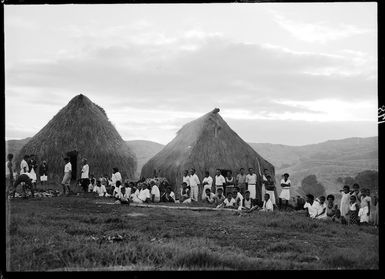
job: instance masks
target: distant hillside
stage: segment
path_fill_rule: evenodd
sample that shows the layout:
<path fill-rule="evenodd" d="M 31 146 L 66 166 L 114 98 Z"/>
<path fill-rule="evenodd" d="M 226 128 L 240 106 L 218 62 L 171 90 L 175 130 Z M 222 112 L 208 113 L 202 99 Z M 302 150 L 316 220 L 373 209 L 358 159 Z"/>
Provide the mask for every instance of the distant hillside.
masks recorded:
<path fill-rule="evenodd" d="M 165 146 L 163 145 L 155 142 L 143 140 L 135 140 L 131 141 L 126 141 L 127 144 L 136 155 L 137 159 L 137 169 L 136 174 L 137 178 L 139 178 L 142 167 L 145 163 L 157 153 Z"/>
<path fill-rule="evenodd" d="M 251 146 L 262 156 L 273 164 L 276 168 L 276 172 L 278 176 L 286 172 L 290 173 L 292 183 L 298 187 L 304 177 L 311 174 L 315 174 L 318 180 L 326 187 L 327 191 L 334 192 L 341 186 L 336 183 L 336 179 L 340 176 L 355 176 L 360 172 L 366 170 L 378 170 L 378 137 L 371 137 L 369 138 L 350 138 L 339 140 L 332 140 L 321 143 L 302 146 L 290 146 L 277 144 L 261 143 L 250 143 Z"/>
<path fill-rule="evenodd" d="M 10 140 L 6 141 L 6 155 L 5 155 L 6 157 L 8 153 L 11 153 L 16 157 L 18 153 L 21 149 L 31 138 L 32 137 L 29 137 L 24 139 L 18 140 Z"/>

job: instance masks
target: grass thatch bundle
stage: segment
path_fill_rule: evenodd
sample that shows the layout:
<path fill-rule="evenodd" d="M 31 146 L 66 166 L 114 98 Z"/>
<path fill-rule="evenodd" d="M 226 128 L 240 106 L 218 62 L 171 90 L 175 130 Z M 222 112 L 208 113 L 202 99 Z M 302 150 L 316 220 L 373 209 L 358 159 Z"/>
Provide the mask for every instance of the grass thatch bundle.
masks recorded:
<path fill-rule="evenodd" d="M 106 173 L 110 176 L 113 167 L 117 167 L 121 173 L 123 177 L 127 177 L 132 178 L 136 168 L 136 158 L 110 121 L 109 121 L 105 112 L 102 108 L 92 102 L 85 95 L 79 95 L 75 97 L 50 120 L 47 125 L 43 128 L 23 146 L 18 155 L 16 162 L 18 167 L 22 157 L 26 154 L 36 154 L 39 163 L 43 160 L 47 161 L 49 169 L 49 179 L 61 179 L 64 171 L 64 163 L 63 158 L 67 156 L 67 152 L 76 151 L 75 154 L 77 178 L 80 178 L 81 162 L 81 158 L 87 158 L 90 169 L 90 173 L 99 176 Z M 73 163 L 73 172 L 75 172 L 74 167 Z"/>
<path fill-rule="evenodd" d="M 242 166 L 247 171 L 248 167 L 253 167 L 259 177 L 259 170 L 268 169 L 274 178 L 274 166 L 267 161 L 254 151 L 252 147 L 240 138 L 228 125 L 218 113 L 220 109 L 216 109 L 199 118 L 186 124 L 177 132 L 177 136 L 158 153 L 145 164 L 142 169 L 141 176 L 148 177 L 153 176 L 154 170 L 160 176 L 165 177 L 174 185 L 177 192 L 182 182 L 183 171 L 186 169 L 195 168 L 198 176 L 202 181 L 205 170 L 209 171 L 212 178 L 215 174 L 216 169 L 231 170 L 234 176 Z"/>

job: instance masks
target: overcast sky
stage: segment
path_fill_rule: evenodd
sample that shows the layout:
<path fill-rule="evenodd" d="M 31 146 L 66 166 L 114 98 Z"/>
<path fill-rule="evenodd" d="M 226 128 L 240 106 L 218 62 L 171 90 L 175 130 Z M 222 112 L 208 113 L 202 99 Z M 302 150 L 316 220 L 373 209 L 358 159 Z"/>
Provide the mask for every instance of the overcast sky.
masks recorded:
<path fill-rule="evenodd" d="M 106 110 L 108 117 L 125 140 L 141 139 L 167 144 L 182 125 L 217 107 L 225 120 L 246 142 L 264 142 L 297 145 L 316 143 L 331 139 L 377 136 L 377 3 L 292 3 L 284 4 L 232 3 L 228 4 L 126 5 L 80 5 L 4 6 L 5 24 L 6 138 L 13 139 L 33 136 L 63 107 L 76 95 L 82 93 Z"/>

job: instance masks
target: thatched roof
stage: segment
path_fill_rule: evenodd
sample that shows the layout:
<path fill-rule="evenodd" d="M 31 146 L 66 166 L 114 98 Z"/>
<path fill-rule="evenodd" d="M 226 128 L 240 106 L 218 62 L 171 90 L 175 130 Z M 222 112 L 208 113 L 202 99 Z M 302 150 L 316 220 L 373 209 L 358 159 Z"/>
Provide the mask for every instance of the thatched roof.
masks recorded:
<path fill-rule="evenodd" d="M 76 96 L 63 108 L 33 137 L 25 144 L 19 153 L 16 162 L 20 162 L 21 158 L 26 154 L 33 154 L 37 155 L 38 161 L 47 160 L 49 168 L 49 177 L 62 178 L 64 167 L 63 157 L 65 157 L 67 152 L 75 150 L 78 151 L 77 172 L 80 178 L 81 161 L 83 157 L 87 158 L 90 169 L 90 174 L 99 175 L 106 173 L 110 176 L 113 167 L 117 167 L 124 177 L 133 177 L 136 167 L 136 160 L 135 156 L 123 140 L 115 128 L 108 119 L 104 109 L 95 104 L 85 96 L 80 94 Z"/>
<path fill-rule="evenodd" d="M 232 170 L 234 176 L 242 166 L 247 171 L 248 167 L 253 167 L 256 171 L 258 176 L 259 162 L 261 171 L 268 169 L 274 178 L 274 166 L 267 161 L 255 152 L 253 148 L 238 136 L 228 125 L 219 114 L 219 108 L 214 110 L 193 121 L 186 124 L 177 132 L 177 136 L 158 153 L 143 166 L 141 176 L 148 177 L 152 177 L 155 170 L 159 176 L 166 177 L 178 190 L 182 181 L 182 174 L 185 169 L 195 168 L 200 179 L 204 178 L 204 173 L 207 169 L 213 177 L 217 168 L 222 169 Z"/>

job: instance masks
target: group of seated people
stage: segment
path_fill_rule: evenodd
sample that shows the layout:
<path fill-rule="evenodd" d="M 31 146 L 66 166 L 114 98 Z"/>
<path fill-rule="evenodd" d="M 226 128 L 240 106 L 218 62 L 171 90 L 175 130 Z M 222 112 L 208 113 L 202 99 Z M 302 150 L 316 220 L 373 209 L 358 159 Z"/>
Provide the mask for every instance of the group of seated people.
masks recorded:
<path fill-rule="evenodd" d="M 374 202 L 372 205 L 372 200 L 370 196 L 370 189 L 359 189 L 359 186 L 356 182 L 353 186 L 353 191 L 350 191 L 349 184 L 343 187 L 341 200 L 339 209 L 337 204 L 334 203 L 335 199 L 335 196 L 330 194 L 325 199 L 325 196 L 321 196 L 315 199 L 313 195 L 310 194 L 306 195 L 306 202 L 303 207 L 306 211 L 306 215 L 312 218 L 324 220 L 329 220 L 343 224 L 360 225 L 365 225 L 372 224 L 376 226 L 378 225 L 378 198 L 374 197 Z"/>

